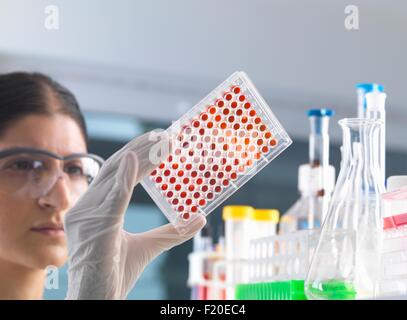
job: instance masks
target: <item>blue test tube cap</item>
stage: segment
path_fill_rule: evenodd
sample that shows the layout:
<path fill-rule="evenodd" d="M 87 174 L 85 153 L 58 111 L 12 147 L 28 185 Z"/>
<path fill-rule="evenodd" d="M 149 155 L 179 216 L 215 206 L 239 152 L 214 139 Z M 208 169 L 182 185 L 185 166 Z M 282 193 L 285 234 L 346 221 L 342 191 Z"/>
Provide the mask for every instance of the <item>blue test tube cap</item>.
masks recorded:
<path fill-rule="evenodd" d="M 366 93 L 377 91 L 379 92 L 383 92 L 384 90 L 384 89 L 383 85 L 375 83 L 359 83 L 361 84 L 357 84 L 356 87 L 359 90 L 361 90 L 365 92 Z"/>
<path fill-rule="evenodd" d="M 325 108 L 326 109 L 311 109 L 307 111 L 308 118 L 309 117 L 315 116 L 318 117 L 332 117 L 335 113 L 333 109 L 329 109 Z"/>

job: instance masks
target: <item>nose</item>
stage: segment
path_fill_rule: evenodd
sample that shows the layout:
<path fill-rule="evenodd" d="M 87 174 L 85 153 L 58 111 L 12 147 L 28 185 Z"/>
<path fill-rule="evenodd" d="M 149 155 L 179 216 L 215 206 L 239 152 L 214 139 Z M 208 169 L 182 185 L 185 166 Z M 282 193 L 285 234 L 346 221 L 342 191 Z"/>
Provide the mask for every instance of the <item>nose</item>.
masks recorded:
<path fill-rule="evenodd" d="M 56 179 L 54 184 L 49 188 L 49 190 L 39 197 L 38 200 L 39 205 L 43 208 L 49 209 L 51 208 L 58 211 L 64 211 L 68 210 L 71 206 L 72 200 L 72 193 L 65 179 L 61 176 Z"/>

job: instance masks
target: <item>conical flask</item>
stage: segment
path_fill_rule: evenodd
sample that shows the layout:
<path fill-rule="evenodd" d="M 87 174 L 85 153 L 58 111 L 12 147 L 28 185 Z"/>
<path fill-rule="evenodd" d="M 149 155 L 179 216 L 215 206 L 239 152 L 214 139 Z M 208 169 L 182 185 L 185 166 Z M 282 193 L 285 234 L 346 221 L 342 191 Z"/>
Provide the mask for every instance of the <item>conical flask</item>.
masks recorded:
<path fill-rule="evenodd" d="M 376 281 L 379 277 L 380 253 L 382 230 L 382 211 L 380 194 L 384 192 L 384 187 L 381 183 L 379 165 L 379 156 L 378 147 L 380 138 L 379 133 L 382 124 L 381 120 L 363 119 L 343 119 L 338 121 L 343 131 L 343 156 L 341 169 L 329 207 L 327 215 L 322 227 L 319 241 L 315 251 L 305 283 L 306 296 L 310 299 L 356 299 L 374 297 L 377 289 Z"/>

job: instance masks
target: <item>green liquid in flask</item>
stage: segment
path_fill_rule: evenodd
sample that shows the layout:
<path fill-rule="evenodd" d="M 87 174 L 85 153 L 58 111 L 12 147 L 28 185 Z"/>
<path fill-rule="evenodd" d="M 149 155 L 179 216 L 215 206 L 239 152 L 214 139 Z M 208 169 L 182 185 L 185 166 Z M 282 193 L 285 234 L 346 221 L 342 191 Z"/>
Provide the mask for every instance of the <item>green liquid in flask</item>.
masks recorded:
<path fill-rule="evenodd" d="M 308 291 L 313 297 L 322 299 L 333 300 L 354 300 L 356 297 L 356 292 L 353 283 L 348 281 L 338 280 L 330 280 L 321 283 L 320 288 L 316 288 L 311 286 L 308 287 Z"/>

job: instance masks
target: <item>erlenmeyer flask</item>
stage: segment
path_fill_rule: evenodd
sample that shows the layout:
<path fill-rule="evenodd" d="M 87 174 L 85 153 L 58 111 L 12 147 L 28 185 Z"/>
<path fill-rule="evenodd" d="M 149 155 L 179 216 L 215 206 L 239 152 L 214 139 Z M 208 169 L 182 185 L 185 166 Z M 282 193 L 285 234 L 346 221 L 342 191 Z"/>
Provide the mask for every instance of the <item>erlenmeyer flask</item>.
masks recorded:
<path fill-rule="evenodd" d="M 343 131 L 343 156 L 341 169 L 327 215 L 322 227 L 319 241 L 312 260 L 305 284 L 306 295 L 310 299 L 349 299 L 374 297 L 376 289 L 376 284 L 379 274 L 380 251 L 382 230 L 382 211 L 380 194 L 384 192 L 384 188 L 381 184 L 379 166 L 379 130 L 382 124 L 381 120 L 358 119 L 343 119 L 338 121 Z"/>

